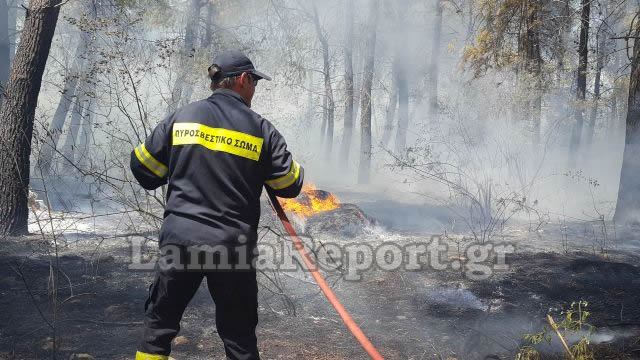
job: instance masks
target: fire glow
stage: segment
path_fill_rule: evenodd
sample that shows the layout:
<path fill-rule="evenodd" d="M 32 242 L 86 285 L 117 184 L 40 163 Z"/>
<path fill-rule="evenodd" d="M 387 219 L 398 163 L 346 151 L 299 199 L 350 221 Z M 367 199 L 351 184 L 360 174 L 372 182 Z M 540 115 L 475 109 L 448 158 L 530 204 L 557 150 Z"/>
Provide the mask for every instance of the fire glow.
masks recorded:
<path fill-rule="evenodd" d="M 319 190 L 312 184 L 305 184 L 300 195 L 294 199 L 281 199 L 281 203 L 284 210 L 306 219 L 314 215 L 324 212 L 336 209 L 340 207 L 340 200 L 328 191 Z"/>

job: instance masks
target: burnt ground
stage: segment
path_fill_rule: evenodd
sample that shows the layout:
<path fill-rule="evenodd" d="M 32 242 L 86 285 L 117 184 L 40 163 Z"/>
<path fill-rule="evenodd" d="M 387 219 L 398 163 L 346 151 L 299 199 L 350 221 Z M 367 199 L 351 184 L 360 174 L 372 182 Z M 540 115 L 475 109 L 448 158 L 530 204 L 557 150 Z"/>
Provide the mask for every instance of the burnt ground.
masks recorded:
<path fill-rule="evenodd" d="M 0 263 L 0 359 L 30 359 L 51 358 L 53 329 L 49 324 L 55 324 L 58 359 L 73 358 L 74 354 L 88 354 L 97 359 L 132 359 L 138 341 L 141 337 L 141 325 L 144 302 L 152 276 L 150 272 L 128 270 L 126 259 L 129 247 L 113 248 L 109 253 L 94 254 L 89 249 L 70 255 L 66 249 L 58 257 L 42 255 L 45 250 L 53 250 L 36 237 L 3 240 Z M 334 332 L 335 320 L 311 319 L 304 317 L 282 316 L 275 312 L 261 308 L 261 325 L 260 338 L 265 358 L 303 358 L 333 359 L 354 356 L 360 352 L 344 334 Z M 217 338 L 214 321 L 215 311 L 204 285 L 192 301 L 184 316 L 181 335 L 186 338 L 185 343 L 175 346 L 173 357 L 179 359 L 202 359 L 223 358 L 222 342 Z M 53 315 L 49 280 L 50 268 L 57 266 L 61 269 L 56 320 Z M 318 327 L 325 327 L 323 339 L 333 344 L 329 347 L 317 337 Z"/>
<path fill-rule="evenodd" d="M 483 281 L 469 281 L 456 271 L 368 271 L 360 282 L 343 281 L 335 274 L 328 276 L 336 291 L 352 314 L 388 359 L 512 359 L 522 341 L 522 335 L 540 330 L 547 312 L 559 318 L 559 312 L 571 302 L 581 299 L 590 301 L 591 323 L 598 329 L 594 337 L 600 359 L 640 359 L 640 280 L 639 255 L 627 252 L 611 253 L 607 257 L 581 252 L 569 253 L 516 253 L 509 258 L 510 270 Z M 2 240 L 0 260 L 0 359 L 28 359 L 51 358 L 53 318 L 49 274 L 56 265 L 64 273 L 58 277 L 58 304 L 55 325 L 58 359 L 70 359 L 76 354 L 89 354 L 96 359 L 132 359 L 141 331 L 143 305 L 152 273 L 128 270 L 128 247 L 124 242 L 119 246 L 106 247 L 98 240 L 85 239 L 83 247 L 59 244 L 59 256 L 47 255 L 54 250 L 49 239 L 33 236 L 23 238 Z M 268 280 L 262 278 L 259 337 L 261 351 L 265 359 L 362 359 L 366 358 L 305 274 L 277 276 L 276 281 L 290 296 L 291 304 L 274 294 Z M 177 359 L 222 359 L 223 350 L 214 325 L 215 310 L 206 290 L 202 287 L 187 310 L 182 325 L 183 341 L 174 347 L 173 356 Z M 558 345 L 553 343 L 542 350 L 547 352 L 546 358 L 557 358 Z"/>
<path fill-rule="evenodd" d="M 597 329 L 590 337 L 599 359 L 640 359 L 640 253 L 636 250 L 587 251 L 573 244 L 570 252 L 546 252 L 555 237 L 551 234 L 516 246 L 517 252 L 507 256 L 508 269 L 483 280 L 469 280 L 458 269 L 398 271 L 366 270 L 361 281 L 346 281 L 339 270 L 327 274 L 328 281 L 359 325 L 387 359 L 513 359 L 523 342 L 522 335 L 541 331 L 547 312 L 560 321 L 560 312 L 573 301 L 589 301 L 590 322 Z M 129 269 L 132 239 L 148 239 L 145 255 L 153 254 L 156 247 L 152 233 L 116 236 L 115 220 L 102 218 L 102 225 L 93 223 L 93 230 L 69 231 L 55 237 L 38 235 L 0 240 L 0 359 L 51 359 L 54 333 L 57 358 L 132 359 L 141 334 L 144 303 L 153 272 Z M 299 271 L 287 273 L 265 273 L 260 276 L 260 323 L 258 327 L 259 346 L 264 359 L 363 359 L 367 358 L 307 274 Z M 172 356 L 176 359 L 223 359 L 223 349 L 215 328 L 215 308 L 204 283 L 185 312 L 180 340 L 173 348 Z M 342 242 L 412 242 L 429 236 L 376 232 L 365 232 L 358 238 L 343 238 Z M 561 347 L 554 337 L 551 343 L 538 347 L 546 359 L 561 359 Z M 283 240 L 266 231 L 261 243 L 276 243 Z M 262 222 L 275 228 L 273 217 L 264 215 Z M 57 284 L 52 284 L 50 274 L 58 270 Z M 54 297 L 57 303 L 55 314 L 52 305 Z"/>

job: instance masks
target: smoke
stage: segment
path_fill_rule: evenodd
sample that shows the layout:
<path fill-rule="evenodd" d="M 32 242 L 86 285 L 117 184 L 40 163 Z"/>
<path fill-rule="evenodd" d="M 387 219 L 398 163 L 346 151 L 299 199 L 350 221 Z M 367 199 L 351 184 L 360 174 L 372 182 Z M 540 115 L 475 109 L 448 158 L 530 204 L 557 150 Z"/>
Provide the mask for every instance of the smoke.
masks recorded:
<path fill-rule="evenodd" d="M 611 54 L 602 73 L 603 95 L 596 112 L 593 140 L 572 153 L 568 143 L 574 127 L 575 108 L 581 105 L 588 119 L 592 103 L 575 104 L 574 73 L 553 68 L 553 60 L 547 63 L 539 126 L 534 123 L 529 105 L 536 97 L 524 83 L 534 81 L 510 68 L 489 70 L 477 78 L 462 59 L 466 49 L 475 44 L 474 35 L 480 25 L 469 18 L 467 4 L 445 4 L 441 35 L 437 36 L 436 2 L 404 1 L 382 1 L 379 7 L 371 104 L 372 161 L 370 184 L 358 184 L 357 176 L 361 155 L 361 106 L 367 31 L 371 22 L 369 1 L 356 0 L 353 22 L 354 125 L 350 150 L 344 151 L 345 63 L 347 18 L 345 1 L 244 0 L 213 2 L 212 45 L 186 54 L 180 49 L 189 13 L 189 1 L 163 2 L 128 7 L 124 12 L 108 6 L 100 10 L 102 18 L 99 26 L 89 26 L 80 20 L 80 6 L 67 6 L 54 43 L 45 81 L 38 113 L 41 124 L 36 133 L 43 135 L 60 97 L 60 83 L 68 74 L 81 30 L 95 35 L 91 49 L 97 55 L 80 75 L 83 81 L 96 80 L 90 148 L 90 164 L 126 157 L 130 147 L 142 139 L 145 133 L 165 116 L 182 66 L 189 67 L 185 79 L 193 89 L 182 102 L 205 98 L 209 93 L 206 69 L 217 52 L 233 48 L 245 50 L 258 68 L 273 76 L 273 82 L 260 81 L 252 107 L 270 121 L 285 135 L 292 153 L 307 170 L 307 179 L 323 188 L 358 197 L 356 193 L 375 194 L 362 205 L 382 217 L 391 228 L 413 231 L 420 228 L 440 231 L 465 218 L 480 227 L 520 206 L 510 219 L 530 221 L 533 216 L 542 221 L 611 219 L 617 193 L 623 145 L 622 102 L 620 61 Z M 327 149 L 324 59 L 318 31 L 327 40 L 329 76 L 334 104 L 333 149 Z M 408 109 L 406 139 L 399 139 L 402 99 L 397 99 L 398 76 L 406 76 Z M 205 36 L 207 10 L 203 7 L 197 37 Z M 573 64 L 577 57 L 568 49 L 565 64 Z M 384 210 L 405 207 L 416 209 L 405 212 Z M 145 130 L 131 125 L 131 120 L 144 124 Z M 317 10 L 319 28 L 314 22 L 314 6 Z M 66 127 L 59 143 L 65 143 Z M 569 32 L 567 42 L 577 34 Z M 588 93 L 594 86 L 589 79 Z M 368 204 L 378 201 L 379 207 Z"/>
<path fill-rule="evenodd" d="M 38 191 L 46 185 L 54 196 L 53 207 L 94 211 L 94 197 L 108 198 L 119 207 L 148 206 L 147 214 L 162 208 L 163 193 L 149 195 L 136 189 L 128 169 L 129 153 L 169 111 L 177 80 L 184 76 L 181 103 L 209 97 L 207 69 L 216 54 L 227 49 L 239 49 L 247 53 L 258 69 L 274 77 L 272 82 L 259 81 L 252 108 L 274 124 L 285 137 L 296 160 L 305 167 L 306 180 L 334 193 L 345 203 L 354 203 L 382 225 L 355 240 L 363 242 L 404 241 L 410 236 L 424 238 L 432 234 L 444 234 L 456 239 L 468 236 L 481 243 L 495 238 L 511 225 L 538 236 L 547 224 L 584 223 L 611 219 L 617 195 L 624 140 L 622 120 L 624 86 L 618 79 L 626 76 L 618 59 L 609 58 L 602 75 L 603 95 L 596 112 L 593 139 L 572 152 L 568 143 L 575 125 L 575 108 L 581 108 L 589 119 L 593 103 L 576 104 L 574 74 L 552 61 L 544 62 L 543 92 L 538 125 L 533 104 L 538 100 L 530 85 L 535 81 L 513 67 L 491 68 L 479 78 L 463 59 L 466 49 L 474 45 L 480 23 L 469 12 L 475 2 L 446 2 L 407 0 L 382 0 L 378 9 L 371 104 L 372 161 L 369 184 L 357 183 L 360 160 L 363 89 L 371 0 L 354 0 L 353 36 L 354 116 L 352 146 L 344 151 L 346 92 L 345 56 L 346 38 L 346 0 L 212 0 L 211 46 L 201 46 L 207 28 L 206 9 L 201 9 L 195 49 L 182 48 L 191 1 L 129 1 L 124 9 L 107 0 L 97 22 L 81 19 L 80 5 L 66 4 L 56 34 L 38 108 L 36 153 L 46 141 L 46 130 L 62 96 L 64 82 L 69 76 L 79 76 L 83 93 L 94 103 L 90 114 L 82 119 L 90 125 L 89 141 L 78 149 L 88 159 L 76 169 L 62 171 L 66 160 L 57 155 L 55 179 L 31 181 Z M 419 306 L 400 309 L 374 308 L 366 300 L 353 306 L 383 318 L 402 310 L 419 320 L 410 329 L 456 338 L 470 333 L 459 352 L 473 358 L 516 349 L 523 333 L 536 331 L 540 326 L 527 315 L 481 319 L 460 330 L 441 323 L 436 326 L 423 305 L 454 304 L 453 308 L 483 314 L 492 310 L 489 303 L 465 289 L 436 285 L 431 273 L 406 275 L 418 295 L 412 298 Z M 87 64 L 78 75 L 69 73 L 81 31 L 90 32 L 92 41 Z M 330 80 L 334 119 L 333 148 L 328 150 L 329 105 L 325 76 Z M 574 68 L 578 56 L 568 49 L 563 65 Z M 86 207 L 67 194 L 89 193 Z M 443 27 L 438 28 L 436 3 L 443 4 Z M 383 291 L 363 282 L 358 290 L 362 293 Z M 573 27 L 564 42 L 571 43 L 577 36 Z M 592 72 L 590 68 L 587 94 L 593 94 Z M 60 143 L 64 143 L 70 132 L 65 125 Z M 128 201 L 135 196 L 154 201 Z M 326 58 L 320 38 L 326 39 Z"/>

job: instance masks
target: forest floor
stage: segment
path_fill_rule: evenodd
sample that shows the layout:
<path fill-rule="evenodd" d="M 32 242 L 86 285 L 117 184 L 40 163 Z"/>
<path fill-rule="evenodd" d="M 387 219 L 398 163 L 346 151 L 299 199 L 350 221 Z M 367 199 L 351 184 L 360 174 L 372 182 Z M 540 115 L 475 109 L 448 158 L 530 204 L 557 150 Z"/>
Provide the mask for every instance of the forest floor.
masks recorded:
<path fill-rule="evenodd" d="M 560 321 L 560 312 L 574 301 L 587 300 L 594 333 L 569 336 L 569 342 L 587 334 L 596 350 L 596 359 L 640 359 L 640 253 L 632 236 L 611 241 L 605 250 L 581 235 L 581 224 L 574 224 L 575 232 L 549 231 L 532 235 L 521 226 L 515 226 L 502 237 L 515 245 L 515 252 L 506 258 L 509 268 L 482 280 L 472 280 L 453 268 L 438 270 L 427 268 L 416 271 L 371 269 L 363 272 L 360 281 L 345 281 L 340 272 L 329 272 L 327 276 L 338 296 L 365 332 L 387 359 L 513 359 L 519 348 L 525 344 L 522 336 L 540 331 L 545 325 L 545 315 L 550 312 Z M 131 235 L 113 238 L 116 228 L 109 230 L 109 224 L 120 224 L 117 218 L 101 217 L 101 225 L 90 231 L 45 234 L 3 239 L 0 243 L 0 359 L 39 359 L 52 358 L 54 332 L 58 359 L 133 359 L 137 343 L 141 339 L 144 301 L 153 275 L 151 271 L 131 270 L 131 241 L 143 237 Z M 262 356 L 266 359 L 363 359 L 367 358 L 307 274 L 299 271 L 292 273 L 265 273 L 260 275 L 260 321 L 257 332 Z M 223 359 L 224 352 L 215 327 L 215 308 L 204 283 L 185 312 L 179 340 L 175 343 L 172 354 L 175 359 Z M 356 238 L 335 240 L 344 243 L 360 241 L 382 244 L 386 242 L 407 243 L 428 237 L 413 231 L 404 233 L 382 227 L 370 230 Z M 539 347 L 546 359 L 562 358 L 559 342 L 552 333 L 551 343 Z M 50 281 L 50 275 L 57 267 L 61 272 L 55 287 Z M 282 241 L 267 234 L 261 242 Z M 152 255 L 154 244 L 151 240 L 144 248 Z M 273 217 L 265 213 L 265 222 L 273 225 Z M 52 306 L 52 298 L 57 298 L 56 315 Z M 372 209 L 372 204 L 360 203 L 363 209 Z"/>

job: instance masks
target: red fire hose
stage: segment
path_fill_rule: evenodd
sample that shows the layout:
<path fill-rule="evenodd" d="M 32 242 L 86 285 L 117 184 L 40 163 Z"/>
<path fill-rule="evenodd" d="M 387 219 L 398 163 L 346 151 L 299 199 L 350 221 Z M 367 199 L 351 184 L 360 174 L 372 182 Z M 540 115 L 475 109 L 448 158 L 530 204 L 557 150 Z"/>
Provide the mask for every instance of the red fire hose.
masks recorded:
<path fill-rule="evenodd" d="M 269 188 L 265 187 L 271 203 L 275 211 L 287 232 L 291 237 L 295 248 L 301 256 L 305 265 L 310 272 L 319 287 L 329 302 L 334 308 L 343 321 L 345 325 L 352 334 L 371 358 L 377 360 L 383 360 L 382 356 L 356 323 L 341 303 L 324 278 L 320 273 L 314 260 L 305 249 L 303 244 L 289 220 L 277 198 L 272 193 Z"/>

